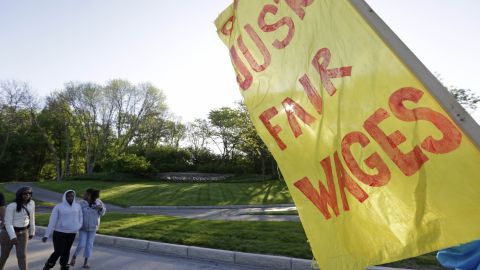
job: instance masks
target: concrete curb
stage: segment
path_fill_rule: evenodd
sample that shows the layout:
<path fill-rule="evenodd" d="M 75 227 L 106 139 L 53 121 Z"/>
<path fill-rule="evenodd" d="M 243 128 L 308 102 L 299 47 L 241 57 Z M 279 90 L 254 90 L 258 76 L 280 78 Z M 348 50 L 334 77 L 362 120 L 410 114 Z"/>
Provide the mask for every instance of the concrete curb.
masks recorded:
<path fill-rule="evenodd" d="M 97 234 L 95 240 L 95 244 L 122 249 L 126 249 L 144 252 L 157 255 L 166 255 L 210 261 L 217 261 L 239 265 L 257 267 L 261 267 L 274 270 L 305 270 L 320 269 L 312 265 L 312 260 L 301 259 L 288 257 L 249 253 L 190 246 L 181 245 L 127 238 Z M 370 270 L 408 270 L 398 268 L 378 267 L 374 266 L 367 269 Z M 46 228 L 41 226 L 36 226 L 36 234 L 41 237 L 45 232 Z"/>
<path fill-rule="evenodd" d="M 235 205 L 213 206 L 131 206 L 124 209 L 235 209 L 254 208 L 258 208 L 263 209 L 267 208 L 284 207 L 295 207 L 295 205 L 293 204 L 277 204 L 273 205 Z"/>

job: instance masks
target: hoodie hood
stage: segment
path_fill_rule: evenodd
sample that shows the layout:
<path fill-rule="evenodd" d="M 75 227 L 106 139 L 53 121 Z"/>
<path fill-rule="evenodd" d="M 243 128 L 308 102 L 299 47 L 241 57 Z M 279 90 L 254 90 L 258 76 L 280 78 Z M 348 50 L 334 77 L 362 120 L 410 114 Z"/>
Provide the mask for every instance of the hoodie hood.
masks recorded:
<path fill-rule="evenodd" d="M 82 211 L 80 206 L 75 200 L 76 194 L 74 190 L 68 190 L 63 193 L 62 202 L 58 204 L 54 207 L 50 216 L 49 223 L 46 231 L 45 232 L 45 237 L 49 237 L 52 232 L 56 231 L 64 233 L 77 233 L 81 227 L 83 223 L 83 218 Z M 74 199 L 71 206 L 66 199 L 66 194 L 73 191 Z"/>
<path fill-rule="evenodd" d="M 74 199 L 72 203 L 72 206 L 76 201 L 76 192 L 73 190 L 68 190 L 64 192 L 62 199 L 62 203 L 63 203 L 70 206 L 71 205 L 67 202 L 66 198 L 66 194 L 70 192 L 73 192 L 74 198 Z"/>

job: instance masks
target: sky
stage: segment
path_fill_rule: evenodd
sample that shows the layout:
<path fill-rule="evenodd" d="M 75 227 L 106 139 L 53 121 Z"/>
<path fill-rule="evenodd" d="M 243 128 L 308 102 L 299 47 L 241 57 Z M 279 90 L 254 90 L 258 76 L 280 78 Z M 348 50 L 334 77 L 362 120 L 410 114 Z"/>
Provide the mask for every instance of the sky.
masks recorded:
<path fill-rule="evenodd" d="M 150 82 L 165 92 L 169 109 L 183 121 L 191 121 L 196 118 L 205 118 L 210 110 L 224 106 L 231 106 L 241 98 L 230 61 L 228 51 L 217 36 L 214 21 L 218 14 L 232 2 L 231 0 L 186 0 L 178 1 L 156 0 L 21 0 L 0 0 L 0 80 L 13 79 L 28 82 L 37 96 L 44 97 L 54 90 L 60 90 L 67 81 L 88 81 L 103 84 L 112 79 L 121 78 L 135 83 Z M 432 72 L 440 74 L 445 85 L 471 89 L 480 95 L 480 78 L 477 74 L 480 57 L 480 15 L 480 0 L 367 0 L 367 2 Z M 480 118 L 480 110 L 474 115 L 478 122 Z"/>

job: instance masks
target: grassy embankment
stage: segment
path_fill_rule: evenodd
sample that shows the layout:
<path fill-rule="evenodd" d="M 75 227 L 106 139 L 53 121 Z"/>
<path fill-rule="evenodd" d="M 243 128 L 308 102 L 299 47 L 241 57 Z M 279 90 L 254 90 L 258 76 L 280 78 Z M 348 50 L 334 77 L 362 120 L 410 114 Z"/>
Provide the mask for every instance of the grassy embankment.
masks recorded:
<path fill-rule="evenodd" d="M 44 182 L 35 184 L 40 187 L 63 193 L 66 189 L 73 189 L 81 194 L 88 188 L 93 187 L 101 190 L 101 198 L 105 202 L 123 206 L 148 205 L 154 206 L 171 205 L 254 205 L 285 204 L 292 203 L 292 200 L 285 184 L 277 180 L 272 181 L 240 183 L 235 182 L 217 183 L 176 183 L 154 182 L 128 182 L 84 181 Z"/>
<path fill-rule="evenodd" d="M 158 241 L 179 244 L 238 251 L 280 255 L 311 259 L 312 255 L 300 222 L 263 222 L 241 221 L 216 221 L 191 219 L 152 215 L 123 214 L 109 213 L 102 218 L 100 233 L 110 235 Z M 37 224 L 46 225 L 48 221 L 48 214 L 37 214 Z"/>

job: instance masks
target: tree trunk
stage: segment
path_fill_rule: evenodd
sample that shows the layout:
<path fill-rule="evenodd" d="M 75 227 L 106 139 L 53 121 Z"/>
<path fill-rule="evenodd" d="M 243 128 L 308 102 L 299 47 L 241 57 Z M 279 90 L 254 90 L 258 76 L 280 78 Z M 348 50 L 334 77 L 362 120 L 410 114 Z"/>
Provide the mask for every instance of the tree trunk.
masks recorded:
<path fill-rule="evenodd" d="M 76 176 L 79 174 L 78 169 L 78 157 L 76 156 L 71 157 L 73 158 L 73 172 L 72 170 L 71 175 Z"/>
<path fill-rule="evenodd" d="M 50 142 L 49 137 L 47 133 L 39 124 L 35 116 L 32 111 L 30 115 L 32 120 L 36 126 L 41 132 L 42 135 L 47 143 L 47 146 L 53 156 L 56 169 L 56 178 L 57 182 L 62 180 L 62 172 L 61 159 L 52 142 Z"/>
<path fill-rule="evenodd" d="M 56 176 L 56 181 L 59 182 L 62 180 L 62 169 L 61 160 L 57 157 L 55 157 Z"/>
<path fill-rule="evenodd" d="M 65 161 L 64 168 L 62 176 L 62 178 L 66 176 L 70 176 L 70 138 L 68 128 L 68 122 L 65 122 L 65 144 L 66 142 L 65 151 Z"/>
<path fill-rule="evenodd" d="M 277 163 L 273 157 L 271 159 L 272 169 L 272 173 L 274 176 L 279 178 L 279 180 L 284 180 L 280 170 Z"/>
<path fill-rule="evenodd" d="M 93 173 L 93 168 L 91 150 L 90 146 L 86 140 L 85 160 L 85 170 L 87 175 L 89 175 Z"/>
<path fill-rule="evenodd" d="M 0 164 L 2 160 L 6 151 L 8 145 L 9 139 L 9 133 L 8 135 L 7 133 L 6 138 L 2 147 L 2 151 L 0 153 Z"/>
<path fill-rule="evenodd" d="M 266 175 L 266 160 L 264 156 L 265 155 L 260 155 L 261 159 L 261 173 L 262 175 Z"/>
<path fill-rule="evenodd" d="M 89 158 L 88 149 L 85 156 L 85 162 L 84 169 L 86 174 L 88 174 L 89 168 Z"/>
<path fill-rule="evenodd" d="M 70 176 L 70 149 L 68 148 L 66 149 L 65 158 L 63 176 L 63 177 L 67 177 Z"/>
<path fill-rule="evenodd" d="M 86 171 L 88 176 L 89 175 L 93 173 L 96 161 L 96 158 L 94 156 L 90 155 L 87 158 L 87 168 L 86 166 L 87 171 Z"/>
<path fill-rule="evenodd" d="M 91 158 L 89 154 L 86 158 L 86 171 L 87 175 L 89 175 L 93 173 L 94 166 L 94 162 Z"/>

